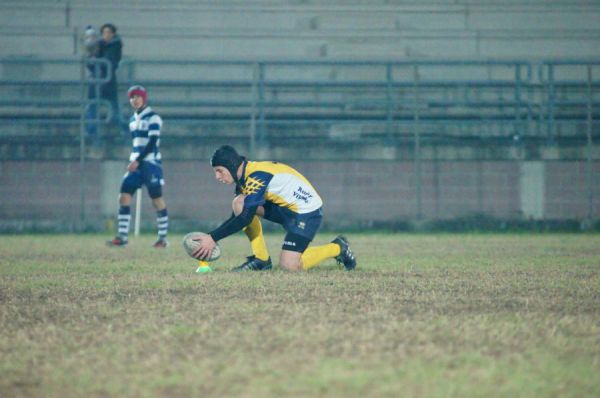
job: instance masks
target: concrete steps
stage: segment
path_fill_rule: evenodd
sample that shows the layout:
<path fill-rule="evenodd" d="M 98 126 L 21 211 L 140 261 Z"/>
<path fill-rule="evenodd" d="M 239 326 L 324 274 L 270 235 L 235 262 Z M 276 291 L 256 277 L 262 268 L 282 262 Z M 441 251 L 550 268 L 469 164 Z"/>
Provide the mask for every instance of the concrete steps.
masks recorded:
<path fill-rule="evenodd" d="M 339 57 L 349 56 L 361 58 L 380 57 L 522 57 L 591 56 L 598 53 L 600 32 L 600 6 L 597 2 L 533 1 L 526 2 L 474 1 L 438 1 L 426 2 L 404 1 L 356 2 L 294 1 L 285 2 L 255 1 L 250 2 L 230 1 L 217 3 L 180 1 L 174 2 L 102 2 L 76 1 L 51 3 L 36 1 L 25 3 L 11 1 L 0 4 L 0 42 L 3 54 L 70 55 L 79 53 L 78 38 L 86 25 L 99 26 L 108 20 L 118 26 L 125 42 L 125 55 L 135 57 L 231 57 L 238 58 L 261 57 Z"/>

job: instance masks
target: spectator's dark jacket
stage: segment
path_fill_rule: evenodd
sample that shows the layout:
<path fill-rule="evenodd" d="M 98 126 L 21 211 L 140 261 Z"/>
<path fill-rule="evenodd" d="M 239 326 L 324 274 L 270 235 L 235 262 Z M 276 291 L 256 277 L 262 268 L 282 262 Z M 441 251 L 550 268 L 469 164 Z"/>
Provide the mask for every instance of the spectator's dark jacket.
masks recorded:
<path fill-rule="evenodd" d="M 116 101 L 117 92 L 116 69 L 117 71 L 122 54 L 122 43 L 121 38 L 116 34 L 108 43 L 101 39 L 99 43 L 99 48 L 95 58 L 104 58 L 110 62 L 112 75 L 110 81 L 101 86 L 101 97 L 107 99 L 114 98 Z M 89 62 L 87 66 L 90 72 L 91 77 L 97 77 L 95 66 Z M 105 77 L 107 73 L 106 68 L 103 64 L 102 67 L 98 68 L 99 75 L 98 77 Z M 88 96 L 92 98 L 96 96 L 93 93 L 93 87 L 90 87 Z"/>
<path fill-rule="evenodd" d="M 110 80 L 115 80 L 115 72 L 118 67 L 121 60 L 122 54 L 122 43 L 121 39 L 117 34 L 108 42 L 104 42 L 103 39 L 100 43 L 98 55 L 99 58 L 106 58 L 110 62 L 112 69 L 112 79 Z M 104 71 L 103 76 L 106 72 Z"/>

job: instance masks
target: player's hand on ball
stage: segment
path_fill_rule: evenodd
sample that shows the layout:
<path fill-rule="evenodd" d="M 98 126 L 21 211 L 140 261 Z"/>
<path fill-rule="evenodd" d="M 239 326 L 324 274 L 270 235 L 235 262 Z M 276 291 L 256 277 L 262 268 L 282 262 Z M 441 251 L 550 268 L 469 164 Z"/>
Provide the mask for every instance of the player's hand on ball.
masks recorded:
<path fill-rule="evenodd" d="M 208 262 L 217 260 L 221 254 L 221 250 L 218 244 L 208 234 L 201 232 L 190 232 L 183 237 L 182 244 L 187 254 L 193 258 L 199 260 L 207 261 Z M 206 255 L 206 250 L 210 254 Z M 208 242 L 205 246 L 204 242 Z"/>
<path fill-rule="evenodd" d="M 192 255 L 194 258 L 202 260 L 208 258 L 211 254 L 216 245 L 216 243 L 209 234 L 205 235 L 205 236 L 192 239 L 192 240 L 197 241 L 199 245 Z"/>
<path fill-rule="evenodd" d="M 139 162 L 137 161 L 133 161 L 127 166 L 127 170 L 130 172 L 133 172 L 138 168 L 139 164 Z"/>

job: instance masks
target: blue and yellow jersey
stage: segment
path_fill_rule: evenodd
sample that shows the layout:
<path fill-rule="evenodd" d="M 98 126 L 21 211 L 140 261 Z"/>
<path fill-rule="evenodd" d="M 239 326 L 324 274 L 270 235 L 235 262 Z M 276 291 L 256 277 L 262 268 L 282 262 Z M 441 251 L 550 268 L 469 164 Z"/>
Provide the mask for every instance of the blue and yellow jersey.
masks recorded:
<path fill-rule="evenodd" d="M 290 210 L 298 214 L 310 213 L 322 207 L 322 200 L 316 190 L 304 176 L 290 166 L 281 163 L 269 161 L 247 161 L 240 183 L 242 194 L 246 195 L 244 203 L 245 208 L 261 205 L 268 201 L 276 205 Z"/>

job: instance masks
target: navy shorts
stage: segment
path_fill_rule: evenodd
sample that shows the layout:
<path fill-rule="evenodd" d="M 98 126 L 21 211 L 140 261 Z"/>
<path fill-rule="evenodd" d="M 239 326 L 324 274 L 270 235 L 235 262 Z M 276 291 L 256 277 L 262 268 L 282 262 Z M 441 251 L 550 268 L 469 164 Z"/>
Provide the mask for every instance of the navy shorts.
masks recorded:
<path fill-rule="evenodd" d="M 287 233 L 284 239 L 284 243 L 281 249 L 303 253 L 314 238 L 319 228 L 322 221 L 322 208 L 309 213 L 303 214 L 298 214 L 287 209 L 276 205 L 270 202 L 266 202 L 262 205 L 265 210 L 264 219 L 274 222 L 283 226 Z"/>
<path fill-rule="evenodd" d="M 134 172 L 127 172 L 123 178 L 120 192 L 132 195 L 143 185 L 147 187 L 149 195 L 152 199 L 158 198 L 162 196 L 162 187 L 164 183 L 161 164 L 144 161 L 142 161 Z"/>

